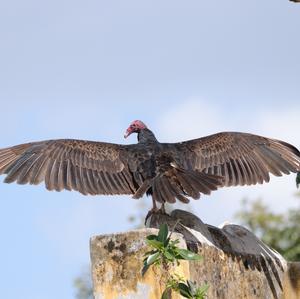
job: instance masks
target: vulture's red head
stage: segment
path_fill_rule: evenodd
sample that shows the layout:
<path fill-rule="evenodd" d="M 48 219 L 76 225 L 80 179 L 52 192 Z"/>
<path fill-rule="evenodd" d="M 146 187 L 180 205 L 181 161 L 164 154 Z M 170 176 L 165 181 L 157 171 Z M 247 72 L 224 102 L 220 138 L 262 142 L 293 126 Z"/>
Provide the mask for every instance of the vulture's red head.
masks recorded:
<path fill-rule="evenodd" d="M 124 138 L 127 138 L 130 134 L 135 133 L 139 133 L 142 129 L 146 129 L 147 127 L 143 122 L 139 120 L 136 120 L 132 122 L 126 131 L 125 135 L 124 133 Z"/>

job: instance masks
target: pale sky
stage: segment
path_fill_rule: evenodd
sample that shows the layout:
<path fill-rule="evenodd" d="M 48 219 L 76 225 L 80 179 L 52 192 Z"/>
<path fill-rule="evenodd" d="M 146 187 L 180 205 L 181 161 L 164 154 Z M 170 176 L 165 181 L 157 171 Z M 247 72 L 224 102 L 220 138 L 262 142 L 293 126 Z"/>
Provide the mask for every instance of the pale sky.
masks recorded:
<path fill-rule="evenodd" d="M 245 131 L 285 140 L 300 148 L 299 122 L 300 108 L 300 41 L 299 37 L 300 19 L 300 5 L 285 0 L 247 1 L 230 0 L 226 1 L 131 1 L 56 1 L 0 1 L 0 76 L 1 132 L 0 147 L 53 138 L 72 138 L 96 140 L 119 143 L 136 143 L 136 137 L 132 136 L 125 141 L 122 134 L 133 119 L 141 119 L 154 131 L 159 140 L 174 142 L 226 130 Z M 74 192 L 47 192 L 43 186 L 4 185 L 1 177 L 0 190 L 0 233 L 1 237 L 0 256 L 0 297 L 8 299 L 74 299 L 73 279 L 89 261 L 89 238 L 94 235 L 129 230 L 132 226 L 126 219 L 132 212 L 137 213 L 140 205 L 128 196 L 110 197 L 85 197 Z M 246 197 L 252 200 L 262 197 L 275 211 L 283 211 L 298 204 L 295 198 L 295 175 L 272 179 L 271 183 L 261 186 L 228 188 L 217 191 L 192 204 L 194 212 L 207 223 L 217 225 L 226 220 L 232 221 L 241 199 Z"/>

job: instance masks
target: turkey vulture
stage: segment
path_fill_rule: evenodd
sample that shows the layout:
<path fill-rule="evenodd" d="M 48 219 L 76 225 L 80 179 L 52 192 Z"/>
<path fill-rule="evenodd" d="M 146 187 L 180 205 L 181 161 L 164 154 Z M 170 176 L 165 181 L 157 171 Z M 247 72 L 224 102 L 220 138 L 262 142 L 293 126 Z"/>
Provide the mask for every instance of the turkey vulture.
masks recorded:
<path fill-rule="evenodd" d="M 228 186 L 259 184 L 270 181 L 269 173 L 279 176 L 300 170 L 300 153 L 294 146 L 282 141 L 246 133 L 230 132 L 224 132 L 192 140 L 176 143 L 160 143 L 143 122 L 137 120 L 131 123 L 125 134 L 125 138 L 133 133 L 137 133 L 138 140 L 137 144 L 124 145 L 100 142 L 65 139 L 44 141 L 22 144 L 0 150 L 0 174 L 6 174 L 5 182 L 10 183 L 15 181 L 20 184 L 38 184 L 45 180 L 46 189 L 60 191 L 64 189 L 78 191 L 85 195 L 96 195 L 131 194 L 135 198 L 140 198 L 145 194 L 152 195 L 153 205 L 153 210 L 156 210 L 156 202 L 165 203 L 173 203 L 177 200 L 186 203 L 190 202 L 188 198 L 198 199 L 201 193 L 208 194 L 219 187 Z"/>

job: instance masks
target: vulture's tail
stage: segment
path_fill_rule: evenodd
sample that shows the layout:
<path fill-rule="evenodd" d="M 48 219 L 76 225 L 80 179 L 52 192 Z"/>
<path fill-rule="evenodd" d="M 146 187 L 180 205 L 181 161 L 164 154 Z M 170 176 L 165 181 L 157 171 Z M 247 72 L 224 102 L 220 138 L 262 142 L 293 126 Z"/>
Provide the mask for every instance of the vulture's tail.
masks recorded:
<path fill-rule="evenodd" d="M 140 187 L 134 195 L 133 198 L 138 198 L 143 197 L 144 193 L 151 194 L 154 200 L 162 203 L 166 202 L 175 203 L 176 199 L 184 203 L 188 203 L 190 200 L 186 197 L 191 197 L 194 199 L 199 199 L 201 193 L 206 194 L 210 194 L 214 190 L 223 185 L 224 181 L 223 177 L 204 173 L 202 172 L 190 170 L 186 170 L 179 168 L 172 168 L 163 173 L 158 175 L 152 179 L 146 180 Z"/>

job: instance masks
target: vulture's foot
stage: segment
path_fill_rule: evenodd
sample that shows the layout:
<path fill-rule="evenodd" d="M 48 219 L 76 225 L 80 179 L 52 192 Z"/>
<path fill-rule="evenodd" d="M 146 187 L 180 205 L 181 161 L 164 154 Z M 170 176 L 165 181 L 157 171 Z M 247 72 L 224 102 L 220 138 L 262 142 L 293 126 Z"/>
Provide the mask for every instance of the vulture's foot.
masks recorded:
<path fill-rule="evenodd" d="M 160 215 L 167 215 L 167 213 L 166 213 L 164 204 L 162 204 L 159 210 L 157 207 L 158 206 L 153 207 L 147 214 L 146 218 L 145 219 L 145 226 L 146 224 L 146 223 L 149 217 L 153 215 L 153 214 Z"/>

